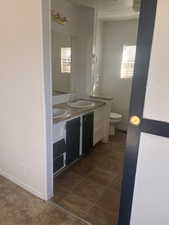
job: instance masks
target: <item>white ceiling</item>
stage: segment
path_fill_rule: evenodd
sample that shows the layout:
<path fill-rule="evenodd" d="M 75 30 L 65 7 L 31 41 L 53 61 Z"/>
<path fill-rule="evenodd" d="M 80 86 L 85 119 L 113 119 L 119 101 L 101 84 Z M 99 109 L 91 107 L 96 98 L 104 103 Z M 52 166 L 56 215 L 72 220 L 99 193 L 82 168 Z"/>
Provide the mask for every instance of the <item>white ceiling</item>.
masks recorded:
<path fill-rule="evenodd" d="M 140 0 L 68 0 L 76 4 L 96 8 L 98 13 L 98 17 L 103 20 L 115 20 L 130 19 L 137 18 L 139 14 L 138 12 L 133 9 L 133 1 L 134 1 L 138 4 L 139 1 L 140 3 Z"/>

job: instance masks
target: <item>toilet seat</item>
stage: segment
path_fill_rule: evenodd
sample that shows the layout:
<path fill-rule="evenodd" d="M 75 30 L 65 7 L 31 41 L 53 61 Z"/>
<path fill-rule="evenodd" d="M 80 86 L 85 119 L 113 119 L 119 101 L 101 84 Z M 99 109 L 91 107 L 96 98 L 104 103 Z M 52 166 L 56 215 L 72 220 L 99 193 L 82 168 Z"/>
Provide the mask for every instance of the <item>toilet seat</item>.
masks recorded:
<path fill-rule="evenodd" d="M 117 120 L 118 120 L 122 119 L 122 115 L 120 114 L 111 112 L 110 115 L 110 119 Z"/>
<path fill-rule="evenodd" d="M 122 115 L 117 113 L 111 112 L 110 115 L 110 135 L 115 135 L 116 126 L 122 121 Z"/>

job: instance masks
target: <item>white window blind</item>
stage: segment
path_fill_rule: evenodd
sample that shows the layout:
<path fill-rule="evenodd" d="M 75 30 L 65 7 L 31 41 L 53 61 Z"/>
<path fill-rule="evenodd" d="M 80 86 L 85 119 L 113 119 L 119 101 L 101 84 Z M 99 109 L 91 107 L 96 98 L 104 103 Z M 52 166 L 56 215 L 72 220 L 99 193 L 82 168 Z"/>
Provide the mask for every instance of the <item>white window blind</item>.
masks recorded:
<path fill-rule="evenodd" d="M 65 48 L 61 48 L 61 73 L 71 73 L 71 60 L 72 62 L 71 57 L 71 48 L 69 47 L 63 47 Z"/>
<path fill-rule="evenodd" d="M 136 46 L 126 46 L 126 44 L 123 48 L 123 53 L 121 67 L 121 76 L 120 74 L 121 79 L 123 79 L 132 78 L 134 73 L 135 58 L 136 54 Z"/>

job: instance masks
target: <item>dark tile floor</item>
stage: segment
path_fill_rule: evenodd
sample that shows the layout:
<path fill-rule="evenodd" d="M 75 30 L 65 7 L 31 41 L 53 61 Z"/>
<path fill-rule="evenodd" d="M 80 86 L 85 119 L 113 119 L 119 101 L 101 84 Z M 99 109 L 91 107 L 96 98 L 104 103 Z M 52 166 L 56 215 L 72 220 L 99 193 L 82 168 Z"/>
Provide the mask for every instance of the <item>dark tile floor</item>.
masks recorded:
<path fill-rule="evenodd" d="M 52 200 L 60 206 L 83 219 L 88 222 L 94 225 L 116 225 L 118 215 L 120 199 L 121 182 L 122 176 L 123 161 L 125 145 L 126 136 L 123 132 L 118 132 L 116 136 L 111 138 L 109 144 L 105 144 L 99 143 L 94 149 L 87 157 L 83 158 L 61 174 L 57 177 L 55 177 L 54 182 L 55 196 Z"/>
<path fill-rule="evenodd" d="M 0 225 L 89 225 L 83 222 L 61 208 L 60 208 L 55 204 L 51 202 L 46 202 L 39 199 L 30 194 L 11 182 L 0 176 Z"/>

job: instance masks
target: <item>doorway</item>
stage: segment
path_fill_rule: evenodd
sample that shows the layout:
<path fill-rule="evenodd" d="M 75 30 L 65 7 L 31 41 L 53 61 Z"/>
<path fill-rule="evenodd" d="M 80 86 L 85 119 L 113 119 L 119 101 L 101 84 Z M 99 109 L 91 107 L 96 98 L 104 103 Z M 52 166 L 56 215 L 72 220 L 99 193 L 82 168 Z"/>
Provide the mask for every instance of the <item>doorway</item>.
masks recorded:
<path fill-rule="evenodd" d="M 97 104 L 94 108 L 82 109 L 72 108 L 66 99 L 65 101 L 55 102 L 54 108 L 57 110 L 68 110 L 70 114 L 77 115 L 63 119 L 54 119 L 54 195 L 53 202 L 87 222 L 94 224 L 103 224 L 108 225 L 117 222 L 119 208 L 123 165 L 124 153 L 127 129 L 130 98 L 136 50 L 136 44 L 139 12 L 133 10 L 134 17 L 125 17 L 125 16 L 118 18 L 114 17 L 115 12 L 109 15 L 109 19 L 98 15 L 102 11 L 101 6 L 98 12 L 95 8 L 66 1 L 69 7 L 62 2 L 60 8 L 60 17 L 64 16 L 63 10 L 69 10 L 71 6 L 75 16 L 81 26 L 77 28 L 77 24 L 73 22 L 71 17 L 66 20 L 71 20 L 60 27 L 56 20 L 59 1 L 53 0 L 52 3 L 53 10 L 52 29 L 52 52 L 53 90 L 55 98 L 65 98 L 64 95 L 71 95 L 71 104 L 77 99 L 76 95 L 81 96 L 82 99 L 87 99 Z M 83 94 L 87 90 L 87 86 L 91 86 L 90 92 L 86 92 L 87 96 Z M 88 79 L 87 72 L 88 70 L 91 78 Z M 70 83 L 73 83 L 74 89 L 71 89 Z M 97 215 L 100 210 L 100 216 L 99 221 Z M 88 21 L 84 20 L 88 14 Z M 80 27 L 87 27 L 85 31 Z M 63 49 L 65 52 L 64 56 L 62 53 Z M 58 129 L 60 134 L 57 135 Z"/>
<path fill-rule="evenodd" d="M 97 174 L 101 173 L 101 169 L 105 168 L 104 169 L 104 172 L 105 172 L 108 162 L 111 157 L 115 159 L 116 161 L 118 158 L 118 163 L 114 161 L 112 162 L 117 165 L 116 166 L 115 170 L 113 167 L 110 169 L 114 169 L 112 174 L 111 175 L 111 179 L 109 176 L 108 183 L 112 180 L 111 185 L 115 185 L 118 191 L 120 192 L 120 187 L 123 161 L 123 158 L 125 146 L 125 140 L 126 136 L 125 133 L 121 132 L 118 131 L 115 137 L 111 137 L 109 142 L 108 144 L 104 144 L 100 143 L 93 148 L 92 149 L 91 153 L 86 156 L 82 160 L 86 162 L 79 161 L 74 164 L 74 163 L 68 168 L 62 174 L 57 176 L 56 181 L 56 191 L 55 200 L 58 201 L 57 204 L 60 200 L 65 203 L 64 204 L 64 208 L 72 213 L 82 218 L 82 220 L 93 224 L 102 224 L 106 225 L 111 224 L 113 220 L 115 225 L 116 224 L 118 215 L 118 210 L 120 200 L 118 199 L 117 194 L 114 194 L 114 198 L 113 201 L 116 202 L 116 208 L 113 212 L 113 214 L 108 212 L 108 210 L 103 209 L 104 205 L 104 201 L 109 203 L 109 197 L 113 195 L 111 191 L 107 196 L 102 199 L 100 198 L 98 202 L 100 201 L 100 206 L 94 204 L 96 203 L 94 202 L 91 203 L 95 205 L 87 205 L 88 211 L 93 213 L 92 214 L 96 217 L 90 217 L 90 215 L 84 215 L 82 214 L 86 211 L 85 210 L 82 205 L 85 205 L 85 199 L 83 199 L 83 203 L 79 205 L 83 207 L 80 210 L 80 214 L 78 215 L 78 213 L 79 209 L 74 209 L 76 210 L 71 212 L 72 207 L 71 203 L 76 204 L 76 200 L 77 200 L 77 204 L 79 204 L 78 199 L 72 198 L 74 194 L 76 194 L 75 195 L 85 187 L 86 191 L 87 190 L 87 186 L 83 176 L 81 175 L 83 174 L 78 174 L 79 173 L 83 173 L 84 171 L 83 170 L 87 170 L 88 168 L 88 159 L 92 160 L 94 161 L 98 157 L 99 158 L 103 160 L 103 155 L 105 156 L 105 153 L 103 153 L 107 147 L 108 153 L 108 158 L 105 157 L 105 165 L 104 166 L 103 161 L 99 162 L 98 158 L 98 165 L 96 162 L 95 166 L 98 168 L 94 168 L 94 163 L 90 164 L 89 167 L 92 167 L 97 170 L 94 177 L 93 175 L 92 177 L 92 171 L 89 176 L 88 174 L 87 180 L 91 178 L 92 182 L 92 185 L 90 182 L 88 183 L 90 191 L 87 191 L 87 194 L 89 194 L 91 199 L 96 195 L 98 194 L 96 193 L 90 193 L 91 189 L 92 191 L 92 186 L 97 191 L 97 187 L 93 185 L 94 181 L 92 180 L 97 179 Z M 69 181 L 70 171 L 70 170 L 75 171 L 79 171 L 76 175 L 78 175 L 76 178 L 72 172 L 72 176 L 70 180 L 72 182 L 70 185 L 71 187 L 71 191 L 70 188 L 67 194 L 65 190 L 65 198 L 71 200 L 68 202 L 63 199 L 63 193 L 59 192 L 58 188 L 59 186 L 59 181 L 62 185 L 62 190 L 67 188 L 68 187 L 66 182 Z M 104 217 L 105 221 L 97 221 L 97 219 L 99 210 L 100 208 L 100 213 L 99 215 L 103 214 L 103 219 Z M 124 56 L 127 48 L 132 47 L 130 46 L 135 47 L 132 45 L 126 45 L 128 46 L 124 46 L 123 50 Z M 121 71 L 125 71 L 127 69 L 124 66 L 126 62 L 123 62 L 126 60 L 122 60 L 123 68 L 121 68 Z M 73 183 L 74 180 L 80 181 L 80 183 L 78 183 L 74 186 Z M 112 201 L 109 206 L 108 206 L 111 212 L 112 210 Z M 107 186 L 103 188 L 105 192 L 109 191 Z M 113 178 L 113 173 L 117 173 L 116 174 L 116 178 L 119 177 L 116 180 L 114 176 Z M 108 150 L 115 149 L 118 151 L 116 152 L 114 151 L 112 152 Z M 81 192 L 80 195 L 84 194 L 84 198 L 86 193 L 85 191 L 85 193 Z M 104 173 L 103 179 L 104 180 L 106 176 Z M 84 167 L 79 164 L 85 164 L 85 166 Z M 121 159 L 121 167 L 119 163 L 119 162 Z M 72 189 L 72 186 L 73 184 L 73 186 L 76 189 Z M 131 69 L 131 62 L 129 66 Z M 119 172 L 121 173 L 117 175 L 118 171 Z M 91 71 L 91 75 L 92 73 L 94 71 Z M 85 171 L 86 172 L 85 176 L 88 173 Z M 123 184 L 123 189 L 124 187 L 124 182 Z M 113 165 L 114 166 L 112 163 L 110 167 Z M 101 184 L 99 184 L 100 186 L 101 188 Z M 111 186 L 109 187 L 111 190 Z M 122 213 L 121 211 L 120 209 L 120 213 Z M 128 50 L 130 52 L 131 52 L 131 48 L 130 51 Z M 58 169 L 62 169 L 62 166 L 61 168 Z M 151 35 L 152 37 L 152 32 Z M 64 161 L 64 156 L 63 159 Z M 62 178 L 65 177 L 67 178 Z"/>

